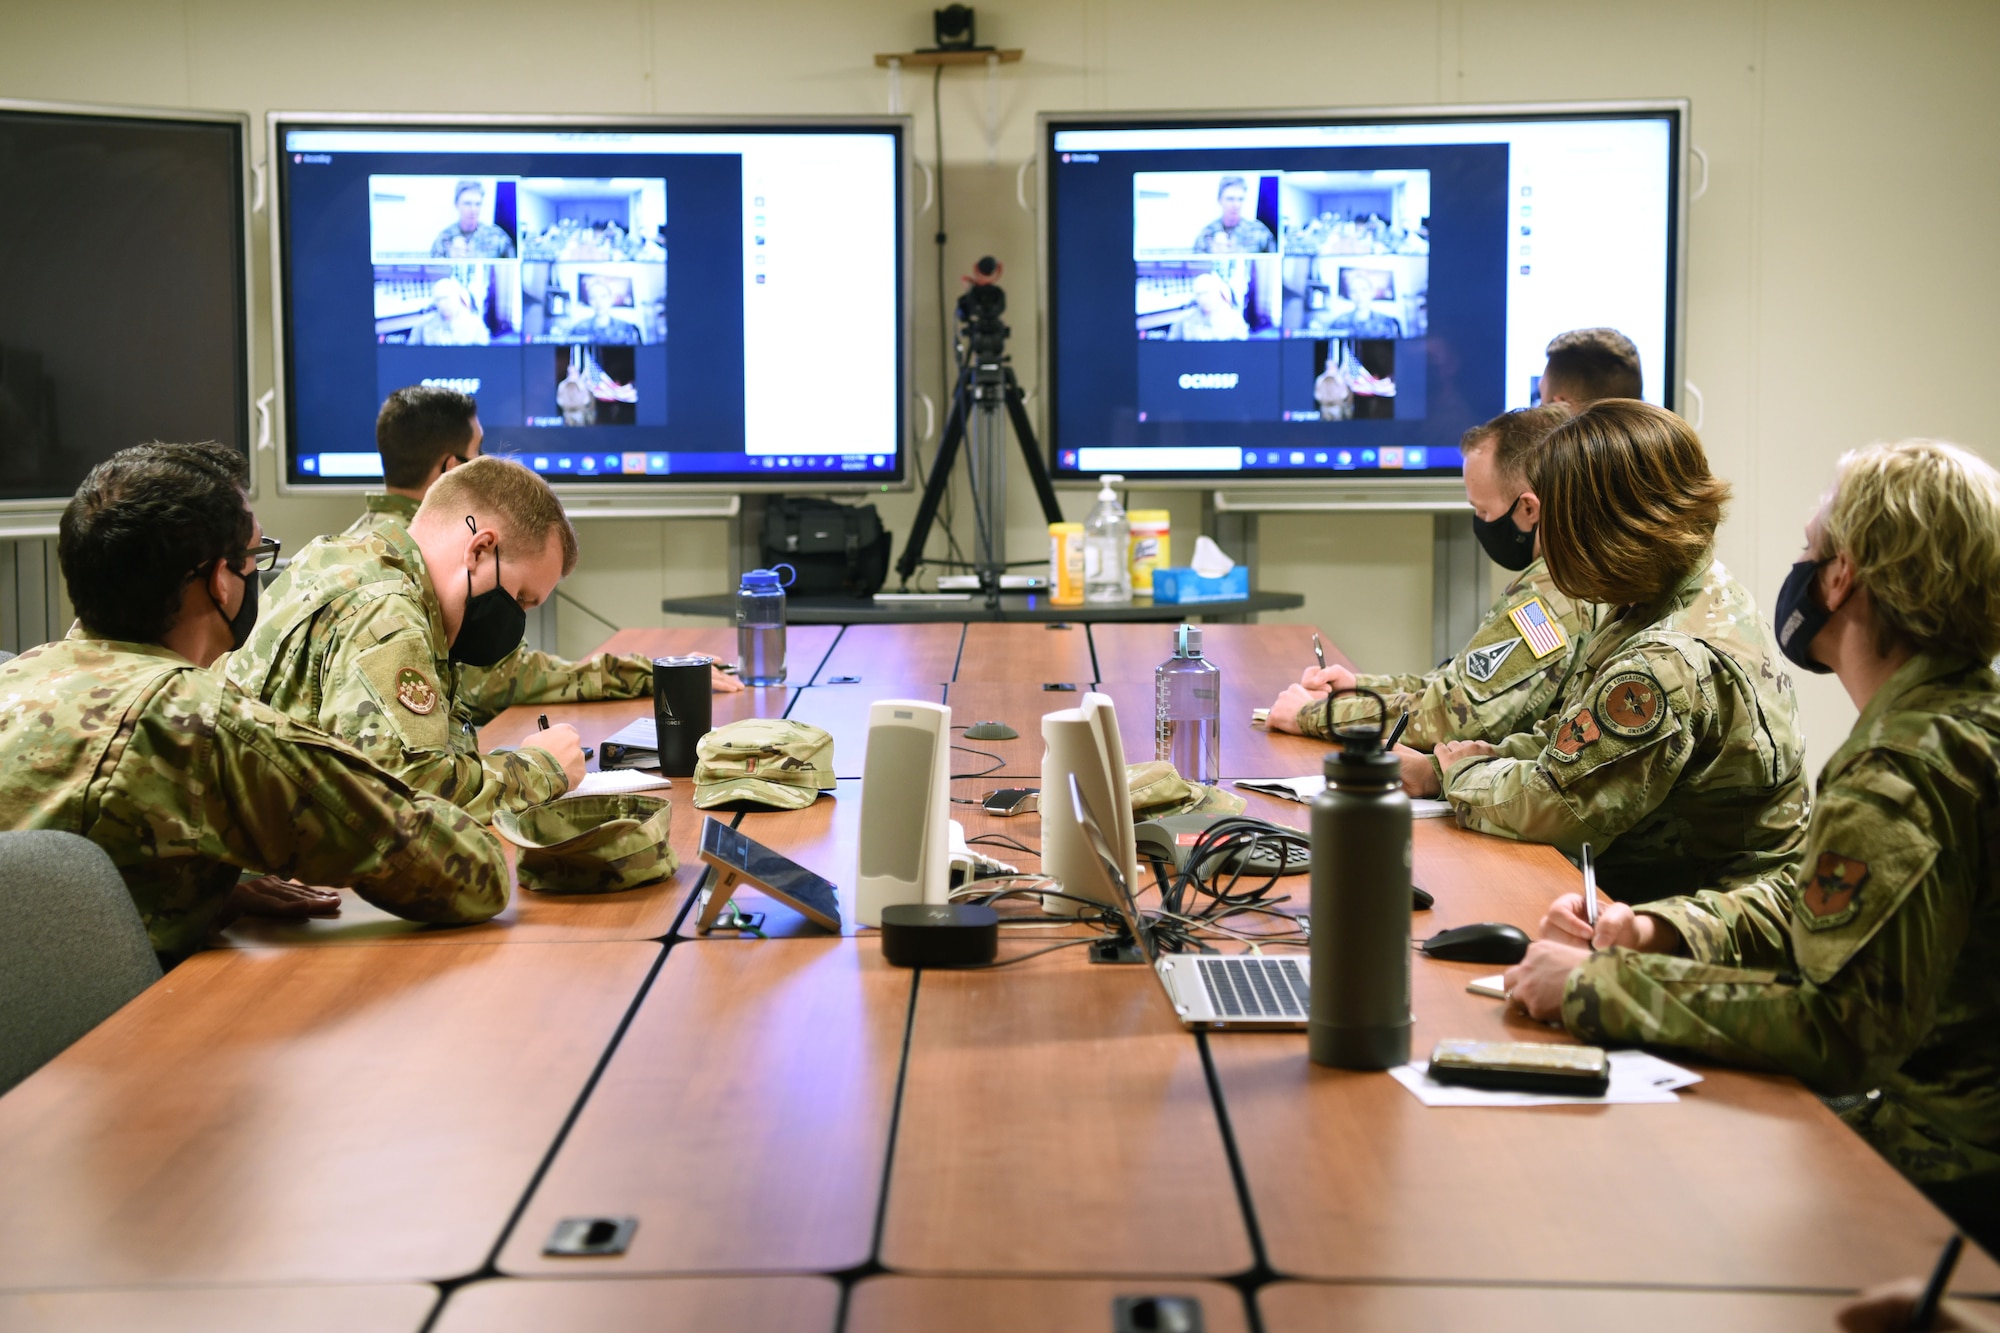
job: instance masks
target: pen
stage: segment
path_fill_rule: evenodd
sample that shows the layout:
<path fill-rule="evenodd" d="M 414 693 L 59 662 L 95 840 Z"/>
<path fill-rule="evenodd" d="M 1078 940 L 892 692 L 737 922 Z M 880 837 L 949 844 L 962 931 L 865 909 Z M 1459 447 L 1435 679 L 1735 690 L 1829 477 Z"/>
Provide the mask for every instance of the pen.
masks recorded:
<path fill-rule="evenodd" d="M 538 729 L 545 731 L 551 728 L 547 713 L 537 715 Z M 594 747 L 582 747 L 582 753 L 585 759 L 594 758 Z"/>
<path fill-rule="evenodd" d="M 1392 750 L 1396 745 L 1405 731 L 1410 718 L 1409 712 L 1404 710 L 1384 743 L 1384 750 Z"/>
<path fill-rule="evenodd" d="M 1964 1242 L 1962 1235 L 1954 1233 L 1942 1250 L 1932 1273 L 1918 1301 L 1912 1310 L 1907 1328 L 1913 1333 L 1928 1333 L 1936 1324 L 1940 1305 L 1948 1282 L 1962 1251 Z"/>
<path fill-rule="evenodd" d="M 1318 633 L 1314 632 L 1312 636 L 1312 645 L 1318 668 L 1323 672 L 1326 666 L 1326 662 L 1323 644 Z"/>
<path fill-rule="evenodd" d="M 1584 883 L 1584 899 L 1586 920 L 1592 931 L 1593 941 L 1591 946 L 1594 951 L 1594 937 L 1598 922 L 1597 884 L 1591 843 L 1583 843 L 1581 850 L 1581 867 Z"/>

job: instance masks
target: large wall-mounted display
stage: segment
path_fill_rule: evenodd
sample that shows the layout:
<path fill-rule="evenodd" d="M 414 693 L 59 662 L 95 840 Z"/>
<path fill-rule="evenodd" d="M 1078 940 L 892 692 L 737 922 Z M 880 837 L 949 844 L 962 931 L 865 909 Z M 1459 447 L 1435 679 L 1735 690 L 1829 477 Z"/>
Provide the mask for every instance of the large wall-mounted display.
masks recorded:
<path fill-rule="evenodd" d="M 1043 116 L 1047 429 L 1052 471 L 1060 479 L 1116 472 L 1161 481 L 1457 476 L 1462 429 L 1503 410 L 1536 403 L 1547 341 L 1564 330 L 1610 325 L 1629 335 L 1641 350 L 1647 400 L 1674 407 L 1680 352 L 1686 103 L 1196 116 L 1074 114 Z"/>
<path fill-rule="evenodd" d="M 66 502 L 91 466 L 119 449 L 148 440 L 216 440 L 243 451 L 250 443 L 246 173 L 247 116 L 0 101 L 0 509 L 43 513 Z"/>
<path fill-rule="evenodd" d="M 380 484 L 372 427 L 380 402 L 399 386 L 453 385 L 477 398 L 487 452 L 509 454 L 552 480 L 622 491 L 779 485 L 831 489 L 896 483 L 904 478 L 908 321 L 903 119 L 730 122 L 491 120 L 433 122 L 278 113 L 271 118 L 278 204 L 273 224 L 287 485 L 297 488 Z"/>

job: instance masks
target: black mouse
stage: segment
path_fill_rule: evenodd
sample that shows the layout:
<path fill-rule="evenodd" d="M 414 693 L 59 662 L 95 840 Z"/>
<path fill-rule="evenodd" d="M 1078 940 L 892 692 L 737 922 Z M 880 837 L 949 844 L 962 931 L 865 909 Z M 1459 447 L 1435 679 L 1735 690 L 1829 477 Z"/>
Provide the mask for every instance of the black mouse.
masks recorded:
<path fill-rule="evenodd" d="M 1421 946 L 1426 955 L 1440 960 L 1512 965 L 1521 961 L 1530 945 L 1529 937 L 1517 927 L 1503 923 L 1479 923 L 1444 930 L 1424 941 Z"/>

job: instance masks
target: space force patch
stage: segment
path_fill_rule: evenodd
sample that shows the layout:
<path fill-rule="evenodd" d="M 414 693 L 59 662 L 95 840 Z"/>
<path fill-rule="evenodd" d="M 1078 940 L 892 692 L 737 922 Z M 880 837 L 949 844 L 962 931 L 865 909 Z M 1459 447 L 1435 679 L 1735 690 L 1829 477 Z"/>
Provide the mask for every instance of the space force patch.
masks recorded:
<path fill-rule="evenodd" d="M 398 672 L 395 692 L 397 701 L 410 712 L 422 716 L 431 714 L 439 704 L 438 690 L 415 668 L 405 667 Z"/>
<path fill-rule="evenodd" d="M 1515 648 L 1523 641 L 1519 637 L 1468 651 L 1465 658 L 1465 673 L 1473 680 L 1482 684 L 1492 679 Z"/>
<path fill-rule="evenodd" d="M 1622 739 L 1637 739 L 1648 735 L 1659 726 L 1667 711 L 1662 690 L 1649 674 L 1629 669 L 1611 676 L 1599 687 L 1596 713 L 1604 728 Z"/>

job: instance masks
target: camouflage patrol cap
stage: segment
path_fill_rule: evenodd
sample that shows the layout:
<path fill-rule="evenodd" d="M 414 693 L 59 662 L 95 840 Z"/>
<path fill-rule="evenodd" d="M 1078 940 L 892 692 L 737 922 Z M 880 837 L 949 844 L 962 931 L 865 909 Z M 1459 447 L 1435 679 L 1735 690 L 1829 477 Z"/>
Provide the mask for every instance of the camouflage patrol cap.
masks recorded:
<path fill-rule="evenodd" d="M 1135 817 L 1143 819 L 1190 813 L 1225 815 L 1242 813 L 1248 805 L 1243 798 L 1218 787 L 1187 782 L 1165 759 L 1127 765 L 1128 784 Z"/>
<path fill-rule="evenodd" d="M 741 800 L 782 809 L 801 809 L 813 804 L 821 790 L 833 790 L 837 784 L 833 766 L 833 738 L 821 728 L 793 720 L 756 718 L 741 720 L 710 731 L 697 743 L 694 806 L 705 809 Z"/>
<path fill-rule="evenodd" d="M 499 833 L 520 848 L 517 873 L 521 887 L 547 893 L 610 893 L 669 877 L 678 869 L 678 858 L 669 843 L 673 807 L 667 800 L 648 795 L 625 793 L 562 798 L 523 810 L 498 812 L 493 823 Z"/>

